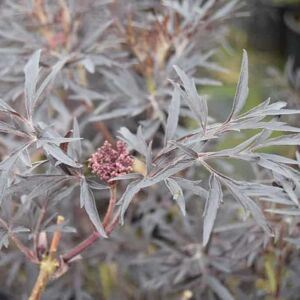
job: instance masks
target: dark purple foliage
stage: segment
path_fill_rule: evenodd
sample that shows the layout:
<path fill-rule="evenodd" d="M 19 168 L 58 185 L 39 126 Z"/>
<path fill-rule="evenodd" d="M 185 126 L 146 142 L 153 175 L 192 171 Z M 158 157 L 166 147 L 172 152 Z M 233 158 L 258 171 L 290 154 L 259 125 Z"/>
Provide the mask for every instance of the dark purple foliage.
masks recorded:
<path fill-rule="evenodd" d="M 238 16 L 242 9 L 241 0 L 225 0 L 132 0 L 6 1 L 0 3 L 0 90 L 2 98 L 0 102 L 0 247 L 1 289 L 11 299 L 27 299 L 35 283 L 39 266 L 53 255 L 53 240 L 59 241 L 52 280 L 43 295 L 43 299 L 226 299 L 297 299 L 299 292 L 300 263 L 298 254 L 299 236 L 300 155 L 295 149 L 300 143 L 300 127 L 289 125 L 289 115 L 299 115 L 299 110 L 288 108 L 286 102 L 266 100 L 249 110 L 244 109 L 248 94 L 248 54 L 243 52 L 240 76 L 231 109 L 221 121 L 211 114 L 211 99 L 203 93 L 202 86 L 223 84 L 214 78 L 215 72 L 227 72 L 214 59 L 224 42 L 228 21 Z M 237 136 L 240 141 L 226 148 L 221 146 L 224 141 L 232 140 Z"/>

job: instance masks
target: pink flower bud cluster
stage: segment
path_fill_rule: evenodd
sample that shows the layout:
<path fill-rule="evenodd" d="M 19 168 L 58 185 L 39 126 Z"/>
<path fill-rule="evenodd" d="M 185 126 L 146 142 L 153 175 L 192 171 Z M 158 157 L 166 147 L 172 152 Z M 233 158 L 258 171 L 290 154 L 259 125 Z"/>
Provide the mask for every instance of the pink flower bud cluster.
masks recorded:
<path fill-rule="evenodd" d="M 107 182 L 111 179 L 118 176 L 127 174 L 132 171 L 132 167 L 134 159 L 129 153 L 125 143 L 121 141 L 117 141 L 115 148 L 106 140 L 103 145 L 99 148 L 97 150 L 89 159 L 89 167 L 95 175 L 96 174 L 102 180 Z"/>

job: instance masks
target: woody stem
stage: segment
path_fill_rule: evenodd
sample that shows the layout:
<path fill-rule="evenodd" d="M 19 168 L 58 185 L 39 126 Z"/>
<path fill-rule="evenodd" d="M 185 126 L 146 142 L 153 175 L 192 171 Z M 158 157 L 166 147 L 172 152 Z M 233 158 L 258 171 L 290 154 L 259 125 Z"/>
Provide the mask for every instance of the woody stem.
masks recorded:
<path fill-rule="evenodd" d="M 52 239 L 50 248 L 49 255 L 44 257 L 40 263 L 40 269 L 39 274 L 36 281 L 31 293 L 29 300 L 40 300 L 43 293 L 49 281 L 59 265 L 56 255 L 58 247 L 61 237 L 61 229 L 57 229 L 54 233 Z M 64 221 L 64 217 L 62 216 L 58 216 L 57 219 L 57 224 L 59 225 L 63 223 Z"/>

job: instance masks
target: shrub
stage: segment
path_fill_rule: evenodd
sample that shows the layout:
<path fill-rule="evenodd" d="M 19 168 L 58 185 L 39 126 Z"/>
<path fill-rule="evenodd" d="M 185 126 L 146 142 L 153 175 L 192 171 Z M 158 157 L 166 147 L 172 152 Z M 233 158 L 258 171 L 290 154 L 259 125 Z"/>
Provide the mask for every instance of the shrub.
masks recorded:
<path fill-rule="evenodd" d="M 289 125 L 282 118 L 300 111 L 286 108 L 286 102 L 266 100 L 248 111 L 243 110 L 248 94 L 248 55 L 244 50 L 240 75 L 231 111 L 225 120 L 215 120 L 209 113 L 210 99 L 201 93 L 201 85 L 221 84 L 212 78 L 212 71 L 226 71 L 211 59 L 224 34 L 224 22 L 240 10 L 239 1 L 131 1 L 128 5 L 121 1 L 71 1 L 47 2 L 36 0 L 30 8 L 4 1 L 1 12 L 3 21 L 0 41 L 3 55 L 1 63 L 6 66 L 1 74 L 0 130 L 3 134 L 0 170 L 0 200 L 1 247 L 0 263 L 4 271 L 0 278 L 10 291 L 10 297 L 39 299 L 43 292 L 45 299 L 89 299 L 93 297 L 108 299 L 193 299 L 246 299 L 252 297 L 263 299 L 267 294 L 275 298 L 296 299 L 299 261 L 297 256 L 299 203 L 299 155 L 283 156 L 272 147 L 299 145 L 299 128 Z M 232 134 L 241 136 L 242 142 L 229 148 L 220 148 L 220 142 L 232 138 Z M 7 27 L 14 29 L 9 37 L 5 31 Z M 82 254 L 86 258 L 77 263 Z"/>

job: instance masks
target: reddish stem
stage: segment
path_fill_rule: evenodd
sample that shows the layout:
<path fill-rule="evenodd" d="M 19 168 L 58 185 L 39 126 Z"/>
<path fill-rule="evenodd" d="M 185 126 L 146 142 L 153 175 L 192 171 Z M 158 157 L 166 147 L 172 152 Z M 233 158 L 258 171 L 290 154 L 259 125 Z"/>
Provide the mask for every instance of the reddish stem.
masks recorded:
<path fill-rule="evenodd" d="M 100 233 L 96 231 L 94 231 L 90 236 L 79 244 L 64 255 L 62 257 L 64 262 L 67 263 L 73 258 L 80 254 L 81 253 L 87 248 L 91 245 L 97 240 L 101 237 Z"/>
<path fill-rule="evenodd" d="M 119 218 L 117 215 L 112 221 L 112 217 L 116 202 L 116 183 L 111 184 L 110 193 L 110 200 L 108 208 L 104 218 L 103 224 L 106 234 L 109 235 L 114 229 L 117 225 Z M 62 256 L 63 262 L 68 263 L 72 259 L 81 253 L 95 243 L 101 236 L 101 234 L 97 231 L 93 231 L 93 233 L 80 243 L 68 252 Z"/>
<path fill-rule="evenodd" d="M 71 258 L 72 259 L 83 252 L 85 250 L 95 243 L 100 237 L 101 239 L 101 235 L 98 231 L 94 231 L 90 236 L 83 241 L 68 252 L 62 256 L 63 261 L 66 263 L 70 262 Z M 107 226 L 106 226 L 105 230 L 108 236 L 111 233 L 116 226 L 119 218 L 116 218 L 111 225 Z"/>
<path fill-rule="evenodd" d="M 18 248 L 28 259 L 34 263 L 38 263 L 38 260 L 34 254 L 28 247 L 23 244 L 21 240 L 19 240 L 13 232 L 10 232 L 10 230 L 9 226 L 4 220 L 0 218 L 0 223 L 1 227 L 5 228 L 9 233 L 9 236 L 13 241 Z"/>

